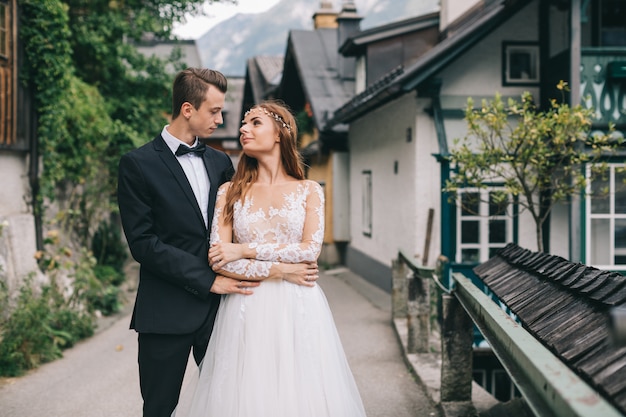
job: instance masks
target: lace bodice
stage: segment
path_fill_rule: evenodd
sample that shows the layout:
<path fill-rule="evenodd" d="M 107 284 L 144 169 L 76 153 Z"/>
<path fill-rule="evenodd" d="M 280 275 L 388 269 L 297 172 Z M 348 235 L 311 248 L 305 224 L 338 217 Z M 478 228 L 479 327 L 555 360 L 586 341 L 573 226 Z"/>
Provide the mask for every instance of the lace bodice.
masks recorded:
<path fill-rule="evenodd" d="M 234 206 L 234 219 L 232 227 L 223 223 L 222 213 L 224 208 L 226 192 L 231 183 L 225 184 L 218 190 L 215 213 L 211 230 L 211 243 L 223 241 L 246 244 L 252 249 L 256 249 L 256 259 L 243 259 L 228 263 L 224 268 L 228 272 L 244 279 L 267 277 L 273 264 L 277 262 L 294 263 L 316 261 L 320 253 L 323 241 L 324 227 L 324 197 L 322 187 L 314 181 L 304 180 L 269 186 L 261 184 L 253 185 L 244 200 L 237 201 Z"/>

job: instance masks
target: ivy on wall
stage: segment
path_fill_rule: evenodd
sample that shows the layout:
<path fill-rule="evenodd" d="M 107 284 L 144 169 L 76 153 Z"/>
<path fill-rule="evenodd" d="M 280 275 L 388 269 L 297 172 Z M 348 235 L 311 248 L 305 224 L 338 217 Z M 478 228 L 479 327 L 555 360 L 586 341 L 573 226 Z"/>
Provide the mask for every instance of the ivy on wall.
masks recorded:
<path fill-rule="evenodd" d="M 117 210 L 116 193 L 117 163 L 123 153 L 150 140 L 162 127 L 170 110 L 172 74 L 166 73 L 166 68 L 182 69 L 186 66 L 177 50 L 166 60 L 143 57 L 131 43 L 147 32 L 167 40 L 174 22 L 182 20 L 186 14 L 198 14 L 206 0 L 153 0 L 131 1 L 107 0 L 17 0 L 19 13 L 19 41 L 22 49 L 19 79 L 31 93 L 37 117 L 37 145 L 42 164 L 35 212 L 45 220 L 47 227 L 43 249 L 34 255 L 50 282 L 42 286 L 30 278 L 25 279 L 17 294 L 9 295 L 7 287 L 0 278 L 0 375 L 15 375 L 61 356 L 61 350 L 92 334 L 96 312 L 106 315 L 115 313 L 120 307 L 120 287 L 124 281 L 123 267 L 127 254 L 118 225 L 108 221 Z M 72 279 L 70 295 L 63 283 L 65 279 Z"/>
<path fill-rule="evenodd" d="M 104 189 L 112 182 L 97 180 L 109 176 L 105 151 L 108 145 L 106 139 L 112 135 L 114 125 L 109 117 L 105 101 L 96 88 L 85 83 L 76 76 L 70 39 L 72 35 L 68 25 L 67 5 L 57 0 L 20 0 L 20 36 L 24 49 L 25 62 L 21 67 L 20 79 L 32 90 L 38 119 L 37 134 L 39 153 L 42 157 L 43 168 L 39 180 L 40 189 L 35 210 L 43 216 L 44 212 L 44 201 L 56 201 L 61 194 L 67 199 L 66 211 L 59 211 L 64 226 L 72 237 L 78 237 L 77 244 L 87 247 L 89 236 L 86 216 L 94 214 L 87 206 L 96 207 L 108 206 L 107 200 L 112 191 Z"/>
<path fill-rule="evenodd" d="M 20 78 L 33 92 L 38 122 L 37 134 L 41 153 L 46 155 L 44 162 L 44 174 L 39 181 L 43 195 L 53 198 L 54 179 L 59 177 L 59 171 L 64 169 L 63 164 L 57 165 L 63 158 L 58 158 L 57 145 L 69 139 L 68 127 L 65 122 L 67 106 L 61 106 L 68 94 L 73 76 L 72 52 L 69 40 L 70 34 L 66 9 L 61 1 L 47 0 L 20 0 L 20 30 L 19 37 L 23 44 L 25 62 L 21 67 Z"/>
<path fill-rule="evenodd" d="M 44 218 L 47 203 L 55 203 L 63 230 L 69 233 L 72 241 L 88 248 L 99 221 L 117 210 L 116 193 L 117 164 L 122 154 L 150 140 L 165 124 L 170 110 L 172 74 L 166 68 L 182 69 L 186 66 L 176 48 L 168 59 L 142 56 L 132 44 L 150 32 L 158 39 L 170 39 L 173 24 L 188 14 L 199 14 L 206 0 L 144 0 L 140 2 L 101 0 L 18 0 L 19 14 L 19 38 L 23 51 L 19 77 L 32 93 L 38 119 L 37 126 L 38 152 L 43 162 L 35 211 Z"/>

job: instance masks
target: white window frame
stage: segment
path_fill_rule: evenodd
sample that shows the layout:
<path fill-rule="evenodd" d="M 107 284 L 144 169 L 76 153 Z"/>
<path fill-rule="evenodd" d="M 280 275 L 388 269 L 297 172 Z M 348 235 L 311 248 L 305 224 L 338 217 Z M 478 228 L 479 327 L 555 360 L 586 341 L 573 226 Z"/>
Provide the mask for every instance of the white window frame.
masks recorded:
<path fill-rule="evenodd" d="M 599 269 L 612 270 L 626 270 L 626 264 L 615 264 L 615 255 L 626 255 L 626 249 L 621 249 L 618 254 L 615 245 L 615 220 L 626 220 L 626 213 L 615 213 L 615 172 L 616 168 L 622 168 L 626 169 L 626 163 L 612 163 L 607 165 L 610 171 L 609 182 L 609 213 L 592 213 L 592 194 L 591 167 L 587 166 L 586 173 L 588 181 L 585 196 L 585 255 L 586 263 Z M 594 219 L 609 219 L 609 239 L 608 250 L 610 263 L 606 264 L 595 263 L 592 257 L 592 247 L 596 242 L 592 242 L 592 231 L 591 227 Z"/>
<path fill-rule="evenodd" d="M 534 42 L 504 41 L 502 48 L 502 66 L 503 76 L 502 85 L 507 86 L 515 86 L 538 85 L 540 80 L 539 44 Z M 512 73 L 512 68 L 516 67 L 515 62 L 515 57 L 522 58 L 526 58 L 524 76 L 518 75 Z"/>
<path fill-rule="evenodd" d="M 457 213 L 456 218 L 456 252 L 455 257 L 457 263 L 469 263 L 463 262 L 461 254 L 463 249 L 478 249 L 479 257 L 476 263 L 481 263 L 488 260 L 490 249 L 504 247 L 513 240 L 513 230 L 514 224 L 512 214 L 495 215 L 489 216 L 489 193 L 496 191 L 503 191 L 504 189 L 500 187 L 490 187 L 486 189 L 470 188 L 463 188 L 458 191 L 459 195 L 458 202 L 462 201 L 460 193 L 479 193 L 479 213 L 472 215 L 462 215 L 462 208 L 460 202 L 456 206 Z M 479 225 L 479 238 L 478 243 L 462 243 L 462 220 L 478 221 Z M 505 242 L 500 242 L 492 243 L 488 241 L 489 235 L 489 222 L 492 220 L 505 220 Z M 512 211 L 514 202 L 510 198 L 509 207 Z"/>

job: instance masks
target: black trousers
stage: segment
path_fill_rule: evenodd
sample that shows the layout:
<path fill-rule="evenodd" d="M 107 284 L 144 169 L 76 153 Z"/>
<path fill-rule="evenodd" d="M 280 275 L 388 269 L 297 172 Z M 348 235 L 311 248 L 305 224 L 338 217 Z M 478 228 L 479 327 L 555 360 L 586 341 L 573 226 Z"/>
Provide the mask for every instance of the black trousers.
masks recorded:
<path fill-rule="evenodd" d="M 143 417 L 170 417 L 178 402 L 182 384 L 190 353 L 193 348 L 194 361 L 199 365 L 204 357 L 212 330 L 216 311 L 211 311 L 207 318 L 201 327 L 193 333 L 180 335 L 168 334 L 139 333 L 138 338 L 139 347 L 138 360 L 139 366 L 140 388 L 143 400 Z"/>

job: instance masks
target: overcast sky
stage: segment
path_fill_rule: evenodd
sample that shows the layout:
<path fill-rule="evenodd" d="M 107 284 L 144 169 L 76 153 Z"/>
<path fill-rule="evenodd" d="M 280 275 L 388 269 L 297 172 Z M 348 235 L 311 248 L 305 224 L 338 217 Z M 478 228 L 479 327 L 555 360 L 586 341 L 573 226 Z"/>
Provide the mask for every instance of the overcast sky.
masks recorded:
<path fill-rule="evenodd" d="M 180 39 L 197 39 L 212 27 L 238 13 L 259 13 L 267 10 L 276 4 L 280 0 L 238 0 L 238 4 L 224 3 L 205 4 L 204 8 L 206 15 L 197 17 L 189 18 L 185 24 L 175 26 L 174 32 Z"/>

